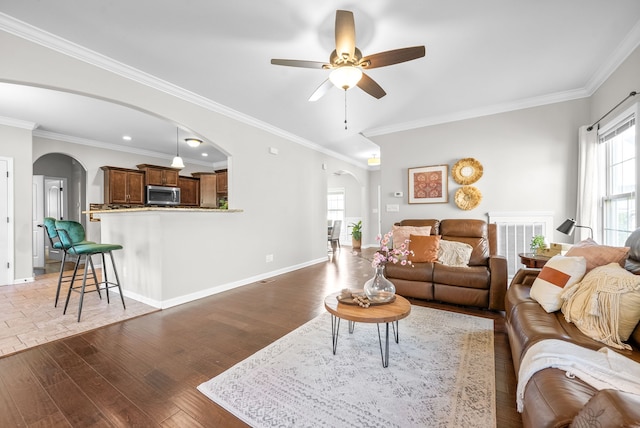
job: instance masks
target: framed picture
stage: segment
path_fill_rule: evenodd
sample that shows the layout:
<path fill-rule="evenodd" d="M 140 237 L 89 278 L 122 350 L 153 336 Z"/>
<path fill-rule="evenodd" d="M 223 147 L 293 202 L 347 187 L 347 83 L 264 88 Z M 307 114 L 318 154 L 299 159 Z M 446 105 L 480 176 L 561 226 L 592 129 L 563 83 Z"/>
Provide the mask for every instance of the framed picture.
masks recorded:
<path fill-rule="evenodd" d="M 428 166 L 412 168 L 408 168 L 408 204 L 427 203 L 448 203 L 448 165 L 436 165 L 434 166 Z"/>

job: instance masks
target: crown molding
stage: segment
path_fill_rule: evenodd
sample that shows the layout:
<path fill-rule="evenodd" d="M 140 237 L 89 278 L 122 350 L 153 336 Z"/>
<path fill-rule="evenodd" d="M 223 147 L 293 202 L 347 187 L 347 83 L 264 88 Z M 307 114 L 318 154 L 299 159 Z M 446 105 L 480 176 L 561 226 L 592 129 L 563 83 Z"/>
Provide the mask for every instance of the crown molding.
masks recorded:
<path fill-rule="evenodd" d="M 339 159 L 362 168 L 358 162 L 346 156 L 327 149 L 320 145 L 295 135 L 248 115 L 242 113 L 149 74 L 62 38 L 0 12 L 0 29 L 7 32 L 65 55 L 95 66 L 141 84 L 163 92 L 208 110 L 222 115 L 278 136 L 311 149 Z"/>
<path fill-rule="evenodd" d="M 631 30 L 618 46 L 601 65 L 599 69 L 594 73 L 590 80 L 586 84 L 585 89 L 590 96 L 594 94 L 596 91 L 613 73 L 629 56 L 640 44 L 640 20 Z"/>
<path fill-rule="evenodd" d="M 4 125 L 18 128 L 25 129 L 32 131 L 38 127 L 39 125 L 36 123 L 28 121 L 6 117 L 0 116 L 0 125 Z"/>
<path fill-rule="evenodd" d="M 486 116 L 546 105 L 588 97 L 589 95 L 584 88 L 525 99 L 514 102 L 503 103 L 454 113 L 445 115 L 434 116 L 412 121 L 370 129 L 363 132 L 366 137 L 372 137 L 424 127 L 471 119 Z"/>
<path fill-rule="evenodd" d="M 121 152 L 156 158 L 170 161 L 173 159 L 173 155 L 168 155 L 164 153 L 113 144 L 61 134 L 48 131 L 39 130 L 35 130 L 32 136 L 86 146 Z M 221 167 L 220 162 L 207 162 L 197 159 L 193 159 L 182 156 L 184 161 L 193 164 L 209 167 L 216 166 Z"/>
<path fill-rule="evenodd" d="M 592 96 L 596 91 L 629 56 L 640 44 L 640 21 L 631 30 L 618 46 L 609 56 L 592 76 L 583 88 L 540 96 L 509 103 L 500 104 L 444 115 L 425 118 L 418 120 L 369 129 L 363 132 L 364 135 L 370 137 L 382 135 L 462 120 L 485 116 L 555 103 L 569 101 Z"/>

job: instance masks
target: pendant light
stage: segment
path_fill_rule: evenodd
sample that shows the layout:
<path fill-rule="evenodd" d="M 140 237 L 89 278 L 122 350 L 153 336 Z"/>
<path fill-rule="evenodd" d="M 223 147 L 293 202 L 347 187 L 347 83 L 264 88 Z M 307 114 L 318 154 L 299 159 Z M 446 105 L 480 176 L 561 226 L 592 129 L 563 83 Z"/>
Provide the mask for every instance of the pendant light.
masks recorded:
<path fill-rule="evenodd" d="M 380 165 L 380 158 L 373 154 L 371 158 L 368 158 L 368 165 L 371 166 L 376 166 Z"/>
<path fill-rule="evenodd" d="M 177 127 L 176 131 L 176 135 L 177 135 L 176 141 L 177 153 L 172 162 L 171 167 L 181 169 L 185 167 L 185 166 L 182 159 L 179 155 L 179 137 L 178 132 L 179 134 L 179 130 Z"/>

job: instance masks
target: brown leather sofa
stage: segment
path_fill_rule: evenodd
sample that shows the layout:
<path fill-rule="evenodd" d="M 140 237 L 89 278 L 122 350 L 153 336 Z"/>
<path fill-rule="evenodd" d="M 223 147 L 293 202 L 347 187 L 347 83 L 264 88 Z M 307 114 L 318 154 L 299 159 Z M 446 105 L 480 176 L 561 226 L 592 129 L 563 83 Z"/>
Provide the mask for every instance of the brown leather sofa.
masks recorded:
<path fill-rule="evenodd" d="M 569 378 L 564 371 L 554 368 L 546 368 L 535 373 L 528 382 L 524 391 L 523 426 L 535 428 L 554 427 L 584 427 L 588 426 L 609 427 L 640 427 L 640 396 L 607 389 L 599 391 L 577 378 Z M 557 339 L 570 342 L 596 351 L 605 345 L 586 336 L 573 324 L 566 321 L 561 311 L 547 313 L 537 302 L 530 298 L 529 291 L 540 269 L 520 269 L 513 278 L 506 295 L 506 323 L 516 377 L 519 372 L 522 359 L 526 350 L 537 342 L 546 339 Z M 626 265 L 626 269 L 636 274 L 640 261 L 640 231 L 635 231 L 625 244 L 631 248 Z M 632 346 L 632 350 L 614 350 L 640 363 L 640 327 L 636 327 L 628 342 Z"/>
<path fill-rule="evenodd" d="M 504 310 L 504 301 L 507 285 L 507 262 L 505 257 L 497 255 L 497 246 L 496 225 L 474 219 L 447 219 L 443 220 L 429 219 L 402 220 L 398 226 L 431 226 L 431 235 L 441 235 L 441 239 L 466 243 L 471 245 L 473 249 L 468 267 L 454 267 L 432 262 L 415 263 L 411 266 L 403 266 L 399 264 L 387 264 L 386 269 L 386 277 L 396 286 L 396 293 L 402 296 L 496 310 Z"/>

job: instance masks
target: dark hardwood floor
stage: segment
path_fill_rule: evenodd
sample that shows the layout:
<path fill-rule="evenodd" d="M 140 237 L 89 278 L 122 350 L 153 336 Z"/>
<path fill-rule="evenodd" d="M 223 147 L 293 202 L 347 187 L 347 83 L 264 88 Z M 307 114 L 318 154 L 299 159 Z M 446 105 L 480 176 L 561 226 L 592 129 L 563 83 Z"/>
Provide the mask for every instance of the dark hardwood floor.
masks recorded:
<path fill-rule="evenodd" d="M 247 426 L 197 391 L 196 386 L 220 373 L 325 311 L 323 301 L 326 294 L 347 287 L 356 288 L 372 275 L 371 262 L 345 248 L 334 255 L 329 254 L 328 261 L 186 304 L 112 325 L 34 348 L 0 359 L 0 426 L 77 427 L 97 426 L 238 427 Z M 516 382 L 502 313 L 413 300 L 413 304 L 460 312 L 495 319 L 496 386 L 498 427 L 521 427 L 521 419 L 515 408 Z"/>

